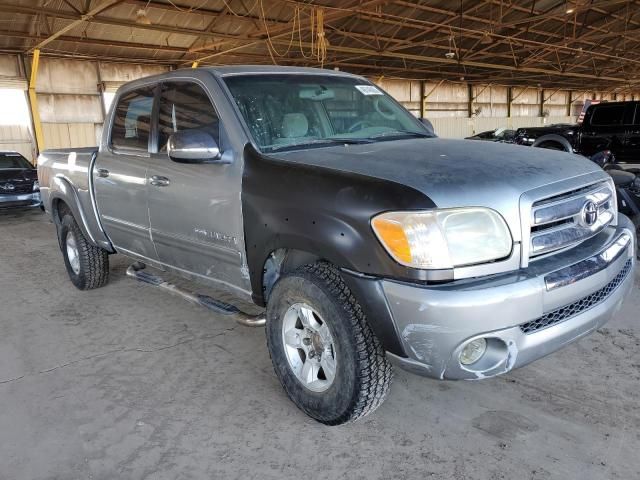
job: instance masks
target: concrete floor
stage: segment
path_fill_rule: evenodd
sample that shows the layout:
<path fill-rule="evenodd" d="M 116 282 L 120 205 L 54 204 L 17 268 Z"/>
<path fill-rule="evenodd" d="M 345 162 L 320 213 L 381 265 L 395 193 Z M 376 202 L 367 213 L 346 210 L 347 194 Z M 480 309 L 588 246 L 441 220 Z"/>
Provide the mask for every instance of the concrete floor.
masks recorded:
<path fill-rule="evenodd" d="M 558 353 L 508 375 L 479 382 L 438 382 L 398 372 L 388 400 L 375 414 L 354 425 L 327 428 L 301 414 L 286 397 L 272 371 L 262 329 L 248 329 L 125 277 L 126 259 L 112 256 L 111 281 L 107 288 L 80 293 L 69 283 L 55 239 L 53 226 L 38 212 L 23 214 L 0 214 L 0 479 L 262 479 L 408 479 L 640 479 L 640 314 L 640 273 L 636 272 L 636 288 L 616 318 L 604 329 Z"/>

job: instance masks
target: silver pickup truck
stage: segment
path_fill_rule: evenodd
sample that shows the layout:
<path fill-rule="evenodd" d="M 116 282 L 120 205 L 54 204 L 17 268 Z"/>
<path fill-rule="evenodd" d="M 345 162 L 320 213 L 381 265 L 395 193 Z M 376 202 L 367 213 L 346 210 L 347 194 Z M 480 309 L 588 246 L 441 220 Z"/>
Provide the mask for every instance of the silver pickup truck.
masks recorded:
<path fill-rule="evenodd" d="M 133 274 L 151 283 L 167 285 L 141 268 L 146 265 L 188 278 L 203 292 L 224 291 L 265 309 L 262 319 L 255 319 L 216 298 L 197 293 L 187 297 L 209 306 L 245 315 L 246 323 L 265 324 L 267 343 L 276 373 L 291 400 L 311 417 L 326 424 L 348 423 L 373 411 L 384 399 L 392 379 L 392 364 L 438 379 L 477 379 L 502 374 L 544 356 L 598 328 L 610 319 L 632 287 L 636 237 L 631 222 L 617 212 L 613 180 L 592 162 L 571 154 L 501 144 L 439 139 L 431 129 L 365 78 L 334 71 L 278 67 L 224 67 L 176 71 L 135 81 L 120 87 L 105 123 L 100 147 L 44 151 L 37 162 L 43 204 L 57 227 L 59 242 L 70 279 L 80 290 L 101 287 L 108 281 L 109 255 L 118 253 L 134 259 Z"/>

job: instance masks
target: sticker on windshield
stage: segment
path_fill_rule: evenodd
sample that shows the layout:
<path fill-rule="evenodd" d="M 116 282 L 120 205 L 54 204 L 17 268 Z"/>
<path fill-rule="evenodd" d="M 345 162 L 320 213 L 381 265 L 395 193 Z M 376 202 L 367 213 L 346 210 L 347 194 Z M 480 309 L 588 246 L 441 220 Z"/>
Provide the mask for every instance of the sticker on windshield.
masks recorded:
<path fill-rule="evenodd" d="M 374 86 L 370 85 L 355 85 L 355 88 L 359 90 L 363 95 L 383 95 L 383 93 L 378 89 Z"/>

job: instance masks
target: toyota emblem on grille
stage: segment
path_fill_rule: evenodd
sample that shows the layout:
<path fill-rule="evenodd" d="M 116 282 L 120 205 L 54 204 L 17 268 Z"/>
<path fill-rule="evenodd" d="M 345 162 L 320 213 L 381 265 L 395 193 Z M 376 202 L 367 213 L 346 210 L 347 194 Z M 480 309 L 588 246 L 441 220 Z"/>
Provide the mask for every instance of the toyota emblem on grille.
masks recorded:
<path fill-rule="evenodd" d="M 3 190 L 7 191 L 11 191 L 15 190 L 15 186 L 13 184 L 9 183 L 4 183 L 6 184 L 1 184 L 0 187 Z"/>
<path fill-rule="evenodd" d="M 582 209 L 582 220 L 586 226 L 593 226 L 596 222 L 598 218 L 598 210 L 597 206 L 593 201 L 589 200 L 584 205 Z"/>

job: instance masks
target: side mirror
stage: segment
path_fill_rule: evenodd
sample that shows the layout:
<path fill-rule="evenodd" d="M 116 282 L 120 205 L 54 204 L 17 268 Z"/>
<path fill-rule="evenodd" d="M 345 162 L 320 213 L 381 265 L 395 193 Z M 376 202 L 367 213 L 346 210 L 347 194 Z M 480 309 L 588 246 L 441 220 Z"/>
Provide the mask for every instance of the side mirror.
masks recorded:
<path fill-rule="evenodd" d="M 426 128 L 431 134 L 435 135 L 435 130 L 431 121 L 426 118 L 419 118 L 420 121 Z"/>
<path fill-rule="evenodd" d="M 169 138 L 167 144 L 167 153 L 171 160 L 180 163 L 224 163 L 219 147 L 213 137 L 208 133 L 198 130 L 185 130 L 172 134 Z"/>

